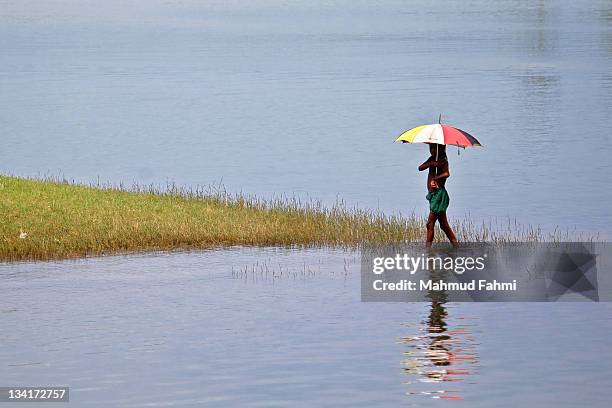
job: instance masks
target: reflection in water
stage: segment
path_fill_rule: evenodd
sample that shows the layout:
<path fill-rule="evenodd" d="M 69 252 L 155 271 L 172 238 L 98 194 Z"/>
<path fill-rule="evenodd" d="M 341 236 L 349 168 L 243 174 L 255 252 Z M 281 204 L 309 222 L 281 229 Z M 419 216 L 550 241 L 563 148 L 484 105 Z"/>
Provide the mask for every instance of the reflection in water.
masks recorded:
<path fill-rule="evenodd" d="M 537 56 L 550 55 L 557 53 L 559 47 L 558 18 L 558 4 L 542 0 L 538 1 L 520 5 L 514 4 L 513 7 L 517 7 L 521 9 L 520 18 L 524 23 L 523 30 L 519 31 L 518 36 L 520 40 L 518 43 L 519 49 L 528 54 Z"/>
<path fill-rule="evenodd" d="M 612 74 L 606 73 L 600 76 L 599 81 L 601 89 L 600 90 L 600 97 L 603 101 L 603 103 L 607 103 L 612 110 Z"/>
<path fill-rule="evenodd" d="M 557 125 L 560 120 L 558 108 L 561 96 L 560 90 L 561 76 L 557 66 L 549 61 L 544 63 L 543 57 L 558 55 L 559 41 L 558 5 L 542 0 L 526 4 L 513 4 L 521 10 L 520 17 L 524 22 L 517 34 L 519 39 L 516 44 L 521 53 L 525 54 L 520 65 L 516 65 L 509 74 L 516 79 L 517 90 L 516 99 L 518 103 L 517 108 L 524 123 L 523 131 L 530 136 L 521 140 L 515 140 L 519 148 L 527 150 L 532 149 L 532 138 L 536 136 L 541 144 L 552 153 L 559 154 L 558 141 L 558 130 Z"/>
<path fill-rule="evenodd" d="M 600 9 L 598 10 L 602 27 L 602 38 L 601 42 L 603 47 L 604 52 L 608 54 L 612 54 L 612 30 L 609 28 L 612 27 L 612 1 L 608 0 L 600 4 Z"/>
<path fill-rule="evenodd" d="M 558 124 L 561 118 L 557 108 L 561 95 L 560 87 L 561 79 L 559 72 L 555 67 L 536 63 L 516 68 L 512 74 L 517 80 L 518 98 L 521 102 L 518 108 L 525 123 L 524 132 L 528 137 L 520 138 L 515 138 L 514 142 L 519 150 L 524 151 L 524 157 L 528 156 L 527 152 L 533 149 L 533 138 L 537 138 L 540 147 L 544 149 L 552 156 L 558 155 L 562 148 L 558 142 Z M 533 165 L 537 163 L 542 164 L 542 156 L 536 155 L 528 159 L 528 164 Z"/>
<path fill-rule="evenodd" d="M 532 1 L 512 0 L 504 2 L 492 2 L 492 6 L 496 8 L 496 15 L 497 21 L 504 21 L 508 25 L 513 24 L 518 29 L 510 34 L 516 49 L 527 57 L 534 56 L 551 56 L 558 53 L 561 44 L 559 35 L 560 19 L 562 12 L 559 2 L 544 0 Z"/>
<path fill-rule="evenodd" d="M 465 381 L 468 376 L 475 373 L 478 357 L 475 349 L 476 345 L 470 331 L 469 325 L 463 323 L 452 328 L 447 327 L 448 312 L 445 306 L 447 295 L 445 291 L 430 291 L 431 306 L 428 317 L 421 322 L 418 335 L 400 338 L 401 343 L 407 346 L 407 350 L 403 352 L 404 358 L 401 363 L 404 374 L 409 375 L 409 380 L 404 383 L 411 386 L 407 394 L 427 396 L 438 399 L 463 400 L 458 383 Z M 439 279 L 432 272 L 432 278 Z M 452 387 L 449 383 L 455 383 Z"/>
<path fill-rule="evenodd" d="M 560 85 L 561 79 L 559 74 L 555 68 L 534 64 L 535 65 L 526 66 L 515 73 L 515 77 L 519 79 L 522 104 L 521 110 L 524 116 L 528 121 L 526 128 L 527 131 L 538 136 L 539 140 L 543 140 L 555 142 L 555 124 L 559 122 L 559 114 L 555 108 L 555 104 L 550 102 L 556 102 L 560 97 Z M 551 143 L 551 146 L 557 143 Z"/>

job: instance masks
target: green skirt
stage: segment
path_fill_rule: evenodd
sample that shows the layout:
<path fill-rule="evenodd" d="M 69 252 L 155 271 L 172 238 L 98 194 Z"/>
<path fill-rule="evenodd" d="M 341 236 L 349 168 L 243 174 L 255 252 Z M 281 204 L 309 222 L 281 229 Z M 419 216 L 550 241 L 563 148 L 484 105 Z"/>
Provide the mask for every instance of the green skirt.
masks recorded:
<path fill-rule="evenodd" d="M 430 211 L 436 213 L 440 213 L 446 211 L 449 205 L 449 196 L 445 188 L 441 187 L 429 192 L 426 197 L 430 204 Z"/>

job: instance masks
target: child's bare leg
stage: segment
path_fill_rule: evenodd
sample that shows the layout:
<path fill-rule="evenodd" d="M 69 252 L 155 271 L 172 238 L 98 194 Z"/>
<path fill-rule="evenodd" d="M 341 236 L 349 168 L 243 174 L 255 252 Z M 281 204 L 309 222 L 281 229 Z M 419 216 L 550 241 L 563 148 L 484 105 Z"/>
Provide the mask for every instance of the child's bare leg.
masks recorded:
<path fill-rule="evenodd" d="M 430 246 L 433 241 L 434 237 L 435 228 L 435 224 L 437 217 L 436 213 L 430 211 L 426 225 L 427 230 L 426 241 L 427 245 Z"/>
<path fill-rule="evenodd" d="M 449 240 L 453 245 L 457 245 L 457 240 L 455 235 L 450 225 L 449 224 L 447 217 L 446 212 L 442 212 L 442 213 L 437 214 L 440 226 L 443 231 Z"/>

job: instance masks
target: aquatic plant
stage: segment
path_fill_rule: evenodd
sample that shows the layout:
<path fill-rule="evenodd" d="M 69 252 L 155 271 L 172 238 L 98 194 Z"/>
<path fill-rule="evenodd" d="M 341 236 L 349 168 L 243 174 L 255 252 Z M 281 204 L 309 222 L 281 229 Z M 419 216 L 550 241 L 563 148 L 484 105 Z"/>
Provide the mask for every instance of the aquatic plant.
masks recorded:
<path fill-rule="evenodd" d="M 38 180 L 9 176 L 0 176 L 0 261 L 65 259 L 85 256 L 142 251 L 183 249 L 241 245 L 262 246 L 358 246 L 364 243 L 419 241 L 423 240 L 425 219 L 416 215 L 386 214 L 365 209 L 347 207 L 342 201 L 328 208 L 319 201 L 304 201 L 294 197 L 281 197 L 266 199 L 240 194 L 229 194 L 222 186 L 194 187 L 180 187 L 172 183 L 162 187 L 151 185 L 84 185 L 65 180 L 51 179 Z M 490 224 L 478 224 L 467 219 L 455 222 L 454 227 L 461 241 L 534 241 L 546 239 L 540 229 L 510 224 L 505 228 Z M 563 234 L 557 233 L 552 239 L 561 239 Z"/>

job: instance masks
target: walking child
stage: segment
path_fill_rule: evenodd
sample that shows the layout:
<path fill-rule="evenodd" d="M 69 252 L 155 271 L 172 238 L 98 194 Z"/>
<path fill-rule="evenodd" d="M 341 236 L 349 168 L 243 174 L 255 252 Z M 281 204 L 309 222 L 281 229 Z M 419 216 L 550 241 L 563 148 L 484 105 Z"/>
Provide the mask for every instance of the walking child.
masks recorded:
<path fill-rule="evenodd" d="M 429 202 L 430 210 L 426 226 L 427 230 L 426 240 L 427 246 L 431 246 L 434 236 L 435 222 L 439 222 L 440 227 L 453 246 L 457 246 L 458 244 L 456 237 L 448 222 L 446 213 L 449 203 L 449 195 L 445 188 L 446 179 L 450 176 L 448 161 L 446 154 L 446 146 L 429 142 L 430 156 L 424 163 L 419 166 L 419 172 L 428 169 L 427 187 L 428 191 L 426 198 Z"/>

